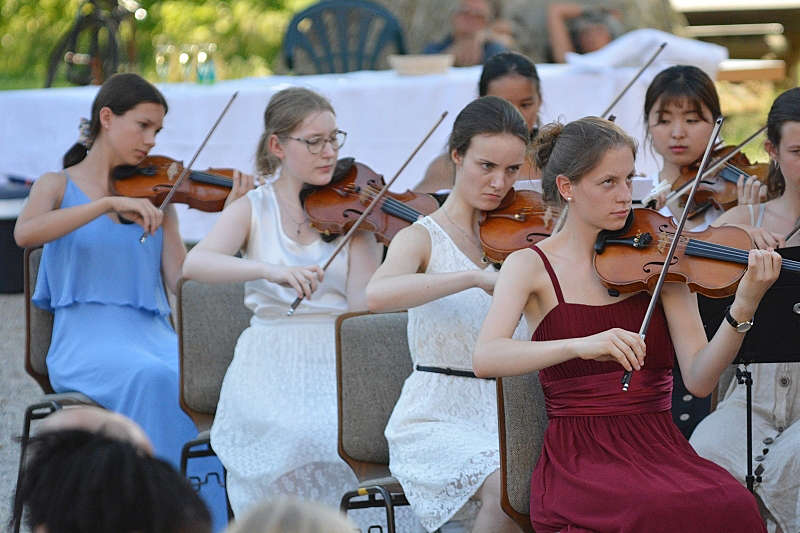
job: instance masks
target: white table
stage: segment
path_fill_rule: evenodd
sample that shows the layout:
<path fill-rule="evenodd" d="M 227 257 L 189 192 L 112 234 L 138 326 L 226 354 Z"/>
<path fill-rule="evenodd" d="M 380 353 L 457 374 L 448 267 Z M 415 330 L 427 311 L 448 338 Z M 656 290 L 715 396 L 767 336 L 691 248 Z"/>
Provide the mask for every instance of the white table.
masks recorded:
<path fill-rule="evenodd" d="M 476 96 L 481 67 L 453 68 L 445 74 L 402 77 L 391 71 L 366 71 L 344 74 L 295 77 L 281 76 L 223 81 L 210 86 L 189 84 L 159 84 L 170 107 L 153 153 L 188 161 L 232 93 L 238 89 L 239 96 L 198 159 L 195 168 L 230 167 L 253 171 L 255 148 L 263 128 L 263 111 L 272 93 L 291 85 L 305 86 L 326 95 L 336 109 L 338 126 L 349 133 L 340 156 L 353 156 L 390 178 L 444 110 L 450 114 L 397 181 L 392 189 L 400 191 L 412 186 L 421 179 L 429 162 L 444 149 L 453 121 L 460 110 Z M 0 92 L 0 171 L 33 178 L 45 172 L 60 169 L 62 154 L 77 140 L 79 117 L 88 117 L 97 86 Z M 540 114 L 543 123 L 556 119 L 567 121 L 600 113 L 636 72 L 634 68 L 609 69 L 599 72 L 580 71 L 569 65 L 538 65 L 544 101 Z M 645 150 L 642 110 L 644 94 L 650 79 L 646 77 L 635 84 L 613 111 L 619 124 L 640 142 L 637 171 L 651 173 L 657 168 L 651 150 Z M 198 240 L 208 231 L 216 215 L 180 209 L 183 236 L 190 241 Z"/>

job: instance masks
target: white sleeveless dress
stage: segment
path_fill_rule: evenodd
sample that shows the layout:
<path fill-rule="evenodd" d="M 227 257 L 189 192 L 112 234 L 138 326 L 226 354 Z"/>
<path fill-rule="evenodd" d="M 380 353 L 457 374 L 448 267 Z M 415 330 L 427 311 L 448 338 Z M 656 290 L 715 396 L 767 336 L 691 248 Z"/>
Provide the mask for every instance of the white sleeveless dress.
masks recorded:
<path fill-rule="evenodd" d="M 496 384 L 494 380 L 454 376 L 416 370 L 416 365 L 472 370 L 472 355 L 478 334 L 492 298 L 482 289 L 473 288 L 408 309 L 408 336 L 410 351 L 415 370 L 406 380 L 401 394 L 385 430 L 390 452 L 390 471 L 400 482 L 416 516 L 428 531 L 434 531 L 454 516 L 480 488 L 486 478 L 500 467 L 496 399 Z M 417 221 L 430 233 L 431 253 L 426 273 L 439 273 L 476 270 L 476 266 L 452 241 L 442 228 L 429 216 Z M 473 514 L 477 508 L 464 510 Z"/>
<path fill-rule="evenodd" d="M 773 533 L 779 525 L 784 533 L 800 532 L 800 363 L 763 363 L 748 366 L 753 378 L 752 409 L 754 470 L 759 464 L 765 466 L 761 483 L 756 483 L 754 489 L 768 511 L 767 531 Z M 722 466 L 744 484 L 747 471 L 746 448 L 746 388 L 734 379 L 717 409 L 700 422 L 691 436 L 690 443 L 699 455 Z M 761 204 L 756 215 L 754 206 L 750 205 L 751 226 L 760 227 L 764 216 L 765 204 Z"/>
<path fill-rule="evenodd" d="M 337 449 L 337 405 L 335 359 L 335 318 L 348 309 L 346 294 L 349 250 L 346 246 L 332 262 L 312 298 L 303 300 L 292 317 L 285 316 L 296 295 L 294 289 L 263 280 L 245 282 L 245 305 L 254 312 L 250 325 L 239 337 L 233 359 L 225 375 L 211 435 L 212 446 L 227 470 L 227 489 L 232 508 L 237 517 L 263 499 L 288 494 L 307 500 L 324 502 L 337 508 L 344 492 L 357 486 L 357 480 L 349 466 L 339 457 Z M 278 204 L 272 185 L 268 183 L 248 193 L 251 206 L 250 226 L 245 257 L 273 264 L 286 265 L 324 264 L 338 243 L 319 240 L 305 246 L 287 237 L 281 224 Z M 353 511 L 350 516 L 366 530 L 368 525 L 384 522 L 382 509 Z M 398 511 L 398 531 L 417 531 L 411 511 Z"/>

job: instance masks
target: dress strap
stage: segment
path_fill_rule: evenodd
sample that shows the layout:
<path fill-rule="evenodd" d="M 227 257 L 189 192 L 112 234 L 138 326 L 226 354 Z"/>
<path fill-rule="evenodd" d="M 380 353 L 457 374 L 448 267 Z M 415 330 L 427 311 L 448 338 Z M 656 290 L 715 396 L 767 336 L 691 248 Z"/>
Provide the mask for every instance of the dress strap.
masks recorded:
<path fill-rule="evenodd" d="M 551 264 L 550 263 L 545 254 L 538 246 L 534 245 L 530 247 L 539 254 L 543 262 L 547 272 L 550 277 L 557 299 L 558 303 L 561 304 L 565 303 L 564 300 L 560 285 Z"/>
<path fill-rule="evenodd" d="M 762 225 L 765 212 L 766 208 L 766 204 L 765 203 L 761 203 L 760 205 L 759 203 L 759 212 L 758 219 L 755 225 L 757 227 L 761 227 Z"/>

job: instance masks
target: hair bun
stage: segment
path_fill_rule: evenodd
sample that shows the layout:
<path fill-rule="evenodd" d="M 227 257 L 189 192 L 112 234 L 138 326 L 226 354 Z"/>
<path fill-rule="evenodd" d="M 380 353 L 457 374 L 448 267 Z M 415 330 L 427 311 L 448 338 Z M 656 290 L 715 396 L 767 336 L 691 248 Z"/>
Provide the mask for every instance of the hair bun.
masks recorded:
<path fill-rule="evenodd" d="M 545 125 L 540 128 L 531 148 L 536 166 L 543 170 L 549 160 L 556 142 L 558 138 L 566 126 L 558 122 L 554 122 Z"/>

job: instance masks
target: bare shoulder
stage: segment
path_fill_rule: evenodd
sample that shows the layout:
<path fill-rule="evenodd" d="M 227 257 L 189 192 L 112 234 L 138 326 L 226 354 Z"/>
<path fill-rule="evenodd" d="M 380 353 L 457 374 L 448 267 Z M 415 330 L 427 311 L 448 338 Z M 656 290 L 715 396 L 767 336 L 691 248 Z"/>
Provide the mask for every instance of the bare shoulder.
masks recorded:
<path fill-rule="evenodd" d="M 413 252 L 425 252 L 426 257 L 428 255 L 432 244 L 430 235 L 426 228 L 419 224 L 411 224 L 411 225 L 399 231 L 393 238 L 390 245 L 390 250 L 394 247 L 396 251 L 403 251 L 404 253 Z"/>
<path fill-rule="evenodd" d="M 29 198 L 28 205 L 35 205 L 34 211 L 38 212 L 41 210 L 56 209 L 61 205 L 67 181 L 66 177 L 63 173 L 57 172 L 48 172 L 39 177 L 34 183 L 29 194 Z"/>
<path fill-rule="evenodd" d="M 430 257 L 432 242 L 428 231 L 421 224 L 412 224 L 398 232 L 393 238 L 389 246 L 386 257 L 380 269 L 382 271 L 392 271 L 396 269 L 403 272 L 424 272 L 427 268 Z"/>
<path fill-rule="evenodd" d="M 544 264 L 540 255 L 530 248 L 524 248 L 511 253 L 504 262 L 501 269 L 501 275 L 513 277 L 517 282 L 521 288 L 526 288 L 529 293 L 533 293 L 538 292 L 541 288 L 546 286 L 549 280 Z"/>
<path fill-rule="evenodd" d="M 55 193 L 61 196 L 66 186 L 67 179 L 63 172 L 47 172 L 39 177 L 34 183 L 31 190 L 31 194 L 43 193 L 47 194 L 51 194 Z"/>

